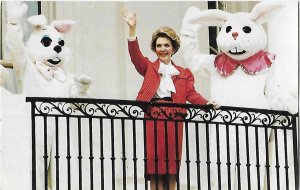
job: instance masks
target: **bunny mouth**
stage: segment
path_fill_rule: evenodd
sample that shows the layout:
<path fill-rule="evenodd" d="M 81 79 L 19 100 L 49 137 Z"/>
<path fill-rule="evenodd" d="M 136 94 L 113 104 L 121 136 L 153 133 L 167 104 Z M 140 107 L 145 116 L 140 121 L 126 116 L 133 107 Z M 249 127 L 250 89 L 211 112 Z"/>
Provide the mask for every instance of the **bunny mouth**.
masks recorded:
<path fill-rule="evenodd" d="M 233 55 L 240 55 L 246 53 L 246 51 L 244 50 L 240 50 L 237 48 L 233 49 L 235 50 L 229 50 L 229 53 Z"/>
<path fill-rule="evenodd" d="M 48 59 L 47 61 L 52 64 L 55 65 L 59 64 L 61 62 L 61 58 L 60 60 L 57 56 L 55 59 Z"/>

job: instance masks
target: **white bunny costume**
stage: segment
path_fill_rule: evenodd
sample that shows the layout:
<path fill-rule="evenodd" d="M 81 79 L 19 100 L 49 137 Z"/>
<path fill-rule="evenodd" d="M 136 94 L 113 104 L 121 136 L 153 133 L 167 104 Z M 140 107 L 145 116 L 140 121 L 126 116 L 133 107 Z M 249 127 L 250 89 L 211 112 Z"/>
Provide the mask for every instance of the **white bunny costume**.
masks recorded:
<path fill-rule="evenodd" d="M 70 54 L 69 49 L 65 46 L 65 42 L 62 34 L 68 32 L 74 21 L 68 20 L 57 20 L 48 25 L 45 15 L 37 15 L 28 18 L 28 22 L 33 25 L 33 30 L 26 45 L 23 42 L 23 32 L 20 21 L 26 12 L 27 8 L 26 4 L 19 1 L 7 2 L 7 31 L 6 42 L 13 59 L 13 68 L 17 78 L 18 88 L 19 92 L 27 96 L 40 97 L 86 97 L 89 95 L 88 90 L 92 80 L 88 77 L 82 75 L 78 77 L 71 74 L 63 67 L 67 61 Z M 37 168 L 36 175 L 36 188 L 39 189 L 51 188 L 56 189 L 55 176 L 55 135 L 55 122 L 54 118 L 48 118 L 47 125 L 47 153 L 44 152 L 44 126 L 44 122 L 42 118 L 36 118 L 36 164 Z M 66 155 L 66 148 L 64 140 L 60 140 L 59 144 L 60 154 L 60 163 L 62 166 L 60 172 L 60 186 L 63 190 L 67 188 L 68 179 L 66 177 L 67 172 Z M 67 121 L 58 119 L 59 130 L 60 138 L 64 139 L 67 135 L 65 129 Z M 45 185 L 46 178 L 44 177 L 45 169 L 48 174 L 48 181 Z M 47 155 L 47 162 L 45 163 L 44 155 Z"/>
<path fill-rule="evenodd" d="M 263 51 L 267 44 L 267 36 L 261 24 L 267 21 L 269 17 L 279 9 L 283 7 L 283 3 L 276 1 L 262 1 L 256 5 L 250 13 L 246 13 L 242 12 L 234 14 L 219 10 L 214 9 L 202 11 L 195 7 L 189 8 L 184 16 L 182 24 L 182 50 L 184 53 L 184 58 L 189 68 L 194 72 L 199 72 L 199 74 L 208 74 L 210 78 L 210 97 L 221 105 L 230 106 L 269 109 L 273 107 L 265 93 L 270 75 L 270 69 L 275 62 L 276 56 L 271 53 Z M 260 189 L 267 188 L 265 165 L 265 150 L 261 151 L 259 157 L 255 153 L 254 130 L 249 132 L 250 154 L 250 177 L 247 173 L 245 153 L 241 153 L 239 158 L 241 164 L 240 168 L 236 167 L 237 162 L 236 151 L 235 127 L 231 127 L 232 131 L 228 132 L 231 146 L 231 176 L 227 175 L 228 170 L 227 163 L 225 127 L 220 127 L 220 133 L 225 136 L 220 136 L 221 164 L 221 184 L 218 183 L 217 168 L 212 168 L 211 184 L 211 189 L 218 189 L 218 184 L 224 189 L 237 189 L 241 184 L 243 189 L 250 185 L 252 189 Z M 197 33 L 201 25 L 216 26 L 222 26 L 221 30 L 218 34 L 217 39 L 217 43 L 221 53 L 217 55 L 202 54 L 199 50 L 198 38 Z M 211 144 L 212 156 L 216 157 L 216 152 L 213 152 L 216 140 L 216 136 L 212 136 Z M 286 106 L 288 111 L 294 113 L 298 112 L 294 105 L 290 107 Z M 265 146 L 265 141 L 262 135 L 258 140 L 260 146 Z M 240 130 L 239 135 L 240 139 L 245 139 L 245 131 Z M 259 178 L 256 165 L 258 157 L 260 161 Z M 245 150 L 245 144 L 240 145 L 241 152 Z M 212 159 L 213 166 L 217 162 L 214 157 Z M 240 177 L 240 184 L 236 183 Z M 271 185 L 276 185 L 273 180 Z M 234 135 L 229 134 L 234 133 Z"/>

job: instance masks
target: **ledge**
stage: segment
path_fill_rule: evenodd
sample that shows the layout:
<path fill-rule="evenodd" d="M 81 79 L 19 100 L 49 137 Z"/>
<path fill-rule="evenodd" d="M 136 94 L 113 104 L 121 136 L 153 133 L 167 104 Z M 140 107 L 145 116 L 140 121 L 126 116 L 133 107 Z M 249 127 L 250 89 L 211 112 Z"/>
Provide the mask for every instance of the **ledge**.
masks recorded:
<path fill-rule="evenodd" d="M 9 60 L 0 60 L 0 64 L 6 68 L 13 68 L 13 62 Z"/>

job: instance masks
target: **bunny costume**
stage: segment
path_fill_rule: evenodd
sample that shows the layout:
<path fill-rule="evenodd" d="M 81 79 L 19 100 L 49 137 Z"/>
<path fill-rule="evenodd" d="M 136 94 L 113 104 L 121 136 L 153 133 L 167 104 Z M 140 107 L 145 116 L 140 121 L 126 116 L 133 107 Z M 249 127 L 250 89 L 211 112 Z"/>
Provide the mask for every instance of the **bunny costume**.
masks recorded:
<path fill-rule="evenodd" d="M 33 25 L 33 30 L 26 45 L 23 43 L 23 31 L 21 27 L 21 19 L 25 14 L 27 10 L 27 4 L 20 2 L 6 2 L 7 8 L 7 31 L 6 42 L 14 62 L 14 70 L 18 84 L 18 91 L 28 96 L 39 97 L 87 97 L 91 79 L 86 76 L 77 77 L 70 74 L 63 66 L 67 59 L 69 54 L 69 50 L 65 45 L 62 34 L 67 32 L 75 22 L 70 20 L 53 21 L 51 25 L 47 25 L 47 18 L 43 15 L 37 15 L 28 18 L 28 22 Z M 46 125 L 42 118 L 37 118 L 35 122 L 37 127 L 35 132 L 36 144 L 36 185 L 36 189 L 45 189 L 56 186 L 54 174 L 55 168 L 55 157 L 54 153 L 55 135 L 55 126 L 59 126 L 59 131 L 60 135 L 66 136 L 64 128 L 66 127 L 66 121 L 60 120 L 54 121 L 54 118 L 49 118 Z M 66 154 L 66 147 L 61 141 L 58 146 L 60 147 L 60 155 Z M 61 179 L 61 187 L 66 189 L 67 178 Z M 67 174 L 66 167 L 62 167 L 61 173 Z M 61 165 L 66 165 L 66 159 L 61 159 Z M 44 143 L 47 142 L 47 149 L 44 151 Z M 44 130 L 47 130 L 47 136 L 44 137 Z M 44 173 L 50 177 L 49 181 Z"/>
<path fill-rule="evenodd" d="M 265 93 L 265 91 L 270 74 L 270 69 L 275 59 L 275 55 L 263 51 L 267 44 L 267 36 L 261 24 L 266 22 L 268 17 L 283 6 L 282 2 L 264 1 L 257 4 L 250 13 L 244 13 L 242 12 L 233 14 L 223 11 L 214 9 L 202 11 L 195 7 L 189 8 L 184 16 L 182 24 L 182 48 L 185 60 L 189 68 L 194 72 L 198 71 L 200 75 L 205 74 L 210 76 L 210 92 L 211 98 L 217 101 L 220 105 L 253 108 L 270 109 L 271 106 Z M 272 138 L 270 138 L 270 129 L 266 134 L 263 128 L 258 129 L 259 133 L 268 135 L 255 136 L 254 128 L 249 127 L 246 133 L 245 130 L 238 130 L 238 126 L 229 126 L 229 131 L 226 131 L 225 125 L 219 127 L 220 133 L 220 175 L 218 175 L 216 164 L 211 165 L 211 180 L 203 186 L 211 187 L 211 189 L 216 189 L 221 186 L 221 190 L 245 188 L 251 186 L 251 189 L 267 189 L 275 185 L 275 164 L 267 171 L 268 163 L 266 160 L 266 151 L 265 147 L 269 142 L 269 147 L 274 146 Z M 217 26 L 222 26 L 221 30 L 218 34 L 217 39 L 218 46 L 221 51 L 218 55 L 203 54 L 199 52 L 198 35 L 198 30 L 202 25 Z M 211 163 L 217 163 L 216 142 L 216 136 L 212 135 L 210 143 Z M 227 155 L 226 139 L 226 135 L 229 135 L 230 153 Z M 259 153 L 255 148 L 255 141 L 256 137 L 259 145 Z M 274 160 L 274 156 L 270 149 L 270 163 Z M 249 144 L 248 153 L 245 151 L 246 147 L 245 138 Z M 238 134 L 239 139 L 235 138 Z"/>

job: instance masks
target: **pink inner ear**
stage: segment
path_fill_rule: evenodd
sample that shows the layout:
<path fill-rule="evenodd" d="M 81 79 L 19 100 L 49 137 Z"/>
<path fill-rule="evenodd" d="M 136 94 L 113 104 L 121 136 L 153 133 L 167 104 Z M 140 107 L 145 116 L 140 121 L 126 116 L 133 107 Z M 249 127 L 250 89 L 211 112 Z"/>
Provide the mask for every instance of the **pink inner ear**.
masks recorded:
<path fill-rule="evenodd" d="M 65 33 L 69 31 L 71 27 L 71 25 L 66 24 L 64 25 L 59 25 L 55 26 L 55 28 L 57 31 L 61 33 Z"/>

